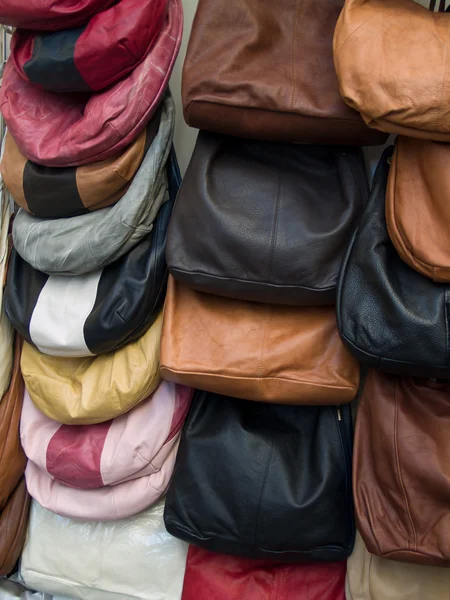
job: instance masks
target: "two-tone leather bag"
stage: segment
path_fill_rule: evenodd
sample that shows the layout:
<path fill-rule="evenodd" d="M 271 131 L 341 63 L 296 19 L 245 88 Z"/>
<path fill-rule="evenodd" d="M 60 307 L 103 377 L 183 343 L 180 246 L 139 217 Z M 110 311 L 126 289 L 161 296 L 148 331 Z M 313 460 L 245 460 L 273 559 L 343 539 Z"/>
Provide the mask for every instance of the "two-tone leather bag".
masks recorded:
<path fill-rule="evenodd" d="M 402 375 L 417 377 L 450 378 L 450 351 L 448 321 L 448 305 L 450 301 L 450 285 L 436 283 L 408 266 L 399 256 L 389 237 L 385 217 L 385 200 L 392 149 L 387 149 L 383 155 L 377 169 L 369 203 L 364 211 L 359 227 L 349 246 L 342 268 L 338 285 L 337 306 L 338 327 L 343 340 L 356 358 L 370 366 Z"/>
<path fill-rule="evenodd" d="M 334 307 L 293 307 L 249 302 L 219 297 L 191 290 L 169 277 L 168 290 L 166 298 L 161 346 L 161 375 L 165 379 L 192 387 L 248 400 L 286 404 L 327 405 L 349 403 L 355 398 L 359 384 L 359 365 L 341 342 L 336 326 Z"/>
<path fill-rule="evenodd" d="M 166 256 L 169 269 L 174 278 L 190 288 L 222 296 L 252 301 L 305 306 L 334 305 L 337 278 L 349 239 L 357 224 L 368 195 L 368 183 L 362 151 L 351 147 L 291 145 L 238 139 L 207 132 L 200 132 L 189 167 L 182 183 L 170 224 Z"/>
<path fill-rule="evenodd" d="M 13 364 L 13 330 L 4 310 L 4 289 L 6 282 L 10 244 L 9 233 L 11 214 L 11 206 L 10 197 L 5 188 L 3 180 L 0 174 L 0 399 L 8 388 L 10 382 Z"/>
<path fill-rule="evenodd" d="M 356 518 L 359 530 L 369 551 L 373 554 L 389 559 L 426 565 L 450 566 L 450 515 L 448 509 L 450 501 L 450 451 L 447 432 L 450 424 L 450 384 L 389 375 L 371 369 L 368 374 L 359 406 L 356 424 L 353 463 L 353 485 Z"/>
<path fill-rule="evenodd" d="M 167 0 L 119 0 L 109 8 L 93 16 L 86 26 L 50 33 L 39 33 L 21 29 L 15 31 L 11 40 L 11 56 L 17 71 L 24 79 L 47 90 L 58 92 L 81 92 L 98 91 L 112 85 L 124 77 L 138 65 L 148 53 L 155 42 L 163 24 L 166 14 Z"/>
<path fill-rule="evenodd" d="M 200 0 L 194 20 L 183 70 L 182 96 L 185 120 L 190 126 L 239 137 L 288 142 L 369 145 L 384 143 L 386 136 L 368 129 L 358 113 L 347 106 L 341 97 L 333 63 L 332 46 L 333 32 L 344 0 L 278 0 L 274 2 L 263 2 L 259 0 L 215 0 L 213 11 L 209 0 Z"/>
<path fill-rule="evenodd" d="M 329 561 L 345 560 L 352 550 L 354 539 L 354 523 L 351 484 L 352 422 L 350 406 L 302 407 L 255 403 L 199 391 L 195 395 L 183 432 L 173 478 L 166 498 L 165 521 L 168 532 L 192 544 L 211 551 L 254 558 L 275 559 L 281 562 Z"/>
<path fill-rule="evenodd" d="M 30 502 L 30 497 L 27 491 L 25 479 L 22 477 L 7 502 L 0 514 L 0 576 L 8 576 L 14 569 L 22 551 L 24 545 L 28 523 L 28 519 Z"/>

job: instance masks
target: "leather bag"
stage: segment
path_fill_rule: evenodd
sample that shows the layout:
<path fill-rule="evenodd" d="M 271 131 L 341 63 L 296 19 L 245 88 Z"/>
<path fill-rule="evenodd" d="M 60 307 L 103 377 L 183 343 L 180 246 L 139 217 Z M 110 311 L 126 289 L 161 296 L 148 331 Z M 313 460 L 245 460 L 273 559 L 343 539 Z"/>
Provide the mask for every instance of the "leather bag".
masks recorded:
<path fill-rule="evenodd" d="M 335 313 L 332 307 L 302 308 L 263 304 L 222 298 L 190 290 L 169 277 L 168 290 L 166 298 L 161 346 L 161 374 L 164 379 L 196 388 L 249 400 L 284 404 L 333 405 L 351 402 L 357 393 L 359 382 L 359 366 L 342 344 L 336 326 Z"/>
<path fill-rule="evenodd" d="M 24 544 L 27 530 L 30 501 L 30 497 L 26 488 L 25 479 L 22 477 L 0 514 L 0 576 L 8 576 L 14 569 L 22 551 Z"/>
<path fill-rule="evenodd" d="M 322 306 L 335 303 L 336 283 L 344 253 L 368 196 L 368 183 L 362 150 L 349 148 L 293 145 L 242 140 L 206 132 L 200 132 L 190 164 L 182 184 L 171 221 L 166 255 L 170 273 L 180 282 L 193 289 L 231 298 L 278 304 Z M 199 235 L 199 231 L 215 233 Z"/>
<path fill-rule="evenodd" d="M 20 361 L 22 342 L 20 338 L 16 336 L 14 352 L 14 365 L 10 384 L 0 403 L 0 516 L 14 490 L 17 486 L 23 474 L 26 464 L 26 457 L 20 442 L 19 426 L 23 402 L 24 384 L 20 368 Z"/>
<path fill-rule="evenodd" d="M 182 600 L 243 600 L 273 600 L 277 598 L 284 600 L 345 600 L 344 586 L 346 569 L 346 562 L 322 563 L 314 563 L 303 565 L 278 564 L 272 561 L 255 560 L 209 552 L 194 546 L 189 546 L 183 589 Z"/>
<path fill-rule="evenodd" d="M 347 0 L 337 23 L 334 38 L 334 59 L 342 96 L 349 106 L 359 111 L 368 125 L 385 132 L 438 141 L 450 141 L 450 114 L 447 107 L 450 102 L 450 87 L 448 83 L 447 57 L 450 44 L 448 33 L 450 15 L 433 12 L 410 0 Z"/>
<path fill-rule="evenodd" d="M 6 135 L 5 148 L 0 168 L 6 186 L 19 206 L 36 217 L 47 218 L 73 217 L 113 205 L 124 196 L 139 168 L 157 132 L 157 120 L 152 120 L 144 131 L 139 135 L 135 141 L 122 152 L 109 159 L 78 167 L 56 168 L 42 166 L 27 160 L 8 131 Z"/>
<path fill-rule="evenodd" d="M 6 281 L 10 243 L 9 231 L 11 215 L 11 208 L 10 197 L 4 186 L 4 183 L 0 173 L 0 398 L 2 398 L 10 383 L 13 364 L 13 329 L 4 311 L 4 288 Z"/>
<path fill-rule="evenodd" d="M 308 0 L 265 2 L 258 0 L 216 0 L 213 11 L 208 0 L 200 0 L 192 27 L 183 73 L 182 96 L 185 120 L 190 126 L 244 138 L 305 143 L 370 145 L 384 143 L 385 136 L 366 127 L 359 114 L 346 106 L 340 95 L 333 63 L 332 48 L 333 32 L 344 0 Z"/>
<path fill-rule="evenodd" d="M 11 40 L 11 56 L 17 71 L 24 79 L 49 91 L 62 92 L 85 92 L 102 90 L 126 76 L 141 62 L 151 49 L 163 25 L 166 15 L 167 0 L 120 0 L 112 6 L 93 16 L 86 26 L 50 33 L 42 33 L 23 30 L 16 30 Z"/>
<path fill-rule="evenodd" d="M 180 45 L 183 25 L 181 0 L 169 0 L 167 17 L 159 36 L 143 60 L 128 76 L 101 92 L 94 94 L 57 94 L 43 90 L 21 77 L 10 58 L 6 65 L 0 90 L 0 108 L 8 128 L 26 159 L 48 167 L 64 167 L 84 165 L 110 158 L 128 146 L 137 138 L 155 113 L 164 96 Z"/>
<path fill-rule="evenodd" d="M 357 359 L 370 366 L 402 375 L 415 377 L 450 378 L 449 334 L 447 328 L 447 306 L 450 289 L 448 285 L 436 283 L 407 266 L 398 255 L 388 235 L 385 216 L 385 199 L 392 149 L 387 149 L 383 155 L 377 168 L 370 200 L 364 212 L 358 229 L 350 245 L 343 263 L 338 286 L 337 313 L 338 327 L 343 340 Z"/>
<path fill-rule="evenodd" d="M 353 470 L 353 484 L 357 525 L 369 551 L 373 554 L 394 560 L 439 566 L 450 566 L 450 516 L 448 509 L 450 498 L 450 454 L 446 424 L 450 422 L 450 384 L 395 376 L 371 370 L 367 376 L 356 422 Z"/>
<path fill-rule="evenodd" d="M 347 563 L 346 589 L 346 600 L 434 600 L 448 600 L 450 591 L 449 574 L 448 568 L 423 566 L 402 563 L 377 557 L 368 552 L 360 535 L 357 532 L 354 550 Z"/>
<path fill-rule="evenodd" d="M 81 489 L 95 489 L 114 485 L 156 473 L 161 469 L 174 447 L 178 445 L 180 432 L 190 406 L 192 389 L 164 382 L 150 396 L 127 413 L 113 420 L 95 425 L 63 425 L 48 418 L 36 408 L 25 390 L 20 428 L 22 445 L 29 461 L 51 478 L 64 485 Z"/>
<path fill-rule="evenodd" d="M 353 548 L 354 528 L 351 479 L 352 424 L 350 407 L 301 407 L 258 404 L 204 392 L 197 392 L 184 428 L 173 478 L 166 498 L 165 521 L 168 532 L 181 539 L 210 551 L 253 558 L 274 559 L 283 562 L 327 561 L 345 560 Z"/>
<path fill-rule="evenodd" d="M 22 258 L 38 271 L 56 275 L 82 275 L 107 266 L 127 253 L 152 231 L 153 223 L 162 204 L 167 198 L 167 170 L 172 165 L 168 162 L 171 149 L 175 119 L 175 111 L 173 99 L 168 95 L 162 108 L 158 131 L 145 156 L 143 161 L 126 194 L 113 206 L 88 214 L 63 219 L 42 219 L 32 216 L 21 208 L 16 215 L 13 227 L 13 239 L 15 248 Z"/>
<path fill-rule="evenodd" d="M 187 545 L 172 537 L 166 532 L 163 521 L 164 502 L 162 501 L 138 515 L 119 521 L 97 523 L 81 522 L 59 517 L 32 501 L 29 530 L 20 565 L 20 576 L 30 588 L 42 590 L 50 594 L 83 600 L 180 600 L 186 563 Z"/>
<path fill-rule="evenodd" d="M 67 425 L 84 425 L 101 423 L 117 417 L 127 412 L 146 398 L 156 389 L 160 382 L 159 369 L 159 352 L 162 322 L 161 314 L 144 335 L 135 341 L 114 352 L 95 357 L 81 358 L 52 357 L 41 353 L 25 341 L 22 353 L 21 367 L 28 393 L 38 409 L 51 419 Z"/>
<path fill-rule="evenodd" d="M 75 276 L 48 275 L 34 269 L 13 250 L 10 259 L 5 297 L 5 312 L 14 326 L 26 340 L 36 346 L 43 353 L 55 356 L 76 357 L 92 356 L 112 352 L 140 338 L 153 323 L 162 310 L 167 286 L 167 269 L 164 255 L 169 221 L 174 201 L 169 199 L 162 206 L 156 218 L 152 231 L 129 252 L 116 261 L 101 269 L 88 274 Z"/>
<path fill-rule="evenodd" d="M 94 14 L 107 8 L 113 4 L 115 0 L 69 0 L 29 0 L 2 0 L 0 8 L 0 23 L 18 28 L 50 31 L 81 26 L 86 23 Z"/>
<path fill-rule="evenodd" d="M 386 198 L 386 222 L 390 238 L 399 255 L 410 267 L 437 282 L 450 282 L 450 243 L 447 225 L 450 221 L 450 209 L 448 203 L 448 197 L 450 193 L 450 178 L 448 174 L 448 159 L 450 159 L 450 145 L 400 136 L 396 139 L 396 145 L 389 176 Z"/>

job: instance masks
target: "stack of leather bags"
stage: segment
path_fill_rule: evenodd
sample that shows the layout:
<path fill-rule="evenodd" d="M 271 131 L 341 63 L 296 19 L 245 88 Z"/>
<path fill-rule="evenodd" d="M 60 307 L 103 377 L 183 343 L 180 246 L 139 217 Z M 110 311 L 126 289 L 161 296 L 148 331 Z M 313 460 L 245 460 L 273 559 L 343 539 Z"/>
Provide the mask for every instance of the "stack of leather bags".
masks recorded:
<path fill-rule="evenodd" d="M 340 339 L 335 317 L 336 285 L 342 261 L 368 199 L 369 187 L 361 146 L 385 142 L 387 135 L 367 128 L 359 114 L 345 105 L 339 92 L 332 56 L 333 33 L 343 2 L 240 0 L 234 2 L 199 0 L 183 72 L 183 104 L 186 123 L 200 129 L 194 152 L 179 192 L 169 227 L 166 255 L 170 276 L 165 306 L 161 347 L 161 372 L 164 379 L 197 388 L 184 430 L 165 506 L 165 524 L 170 534 L 190 543 L 182 599 L 261 600 L 272 598 L 343 600 L 347 557 L 352 553 L 355 533 L 351 487 L 352 421 L 350 404 L 358 394 L 360 367 Z"/>
<path fill-rule="evenodd" d="M 14 419 L 10 424 L 17 447 L 22 441 L 20 478 L 28 458 L 25 474 L 27 488 L 34 500 L 21 571 L 26 584 L 49 593 L 98 595 L 151 598 L 145 568 L 140 568 L 140 579 L 127 582 L 115 563 L 125 542 L 134 549 L 130 556 L 148 553 L 148 543 L 154 548 L 153 559 L 147 562 L 146 569 L 161 569 L 167 554 L 177 554 L 181 565 L 187 551 L 181 543 L 160 544 L 164 496 L 172 474 L 181 431 L 193 394 L 187 387 L 161 381 L 159 365 L 162 312 L 168 275 L 164 254 L 169 220 L 181 179 L 172 143 L 176 111 L 167 85 L 180 46 L 183 18 L 180 0 L 41 2 L 1 2 L 0 22 L 17 27 L 12 37 L 10 57 L 5 68 L 0 95 L 0 106 L 7 128 L 0 168 L 5 185 L 19 208 L 12 229 L 13 248 L 9 260 L 3 303 L 6 315 L 19 335 L 13 373 L 22 383 Z M 99 545 L 106 536 L 115 549 L 99 561 L 96 557 L 75 590 L 64 577 L 74 566 L 60 550 L 73 541 L 71 530 L 83 537 L 93 521 L 85 556 L 102 555 Z M 0 469 L 0 519 L 7 520 L 9 538 L 18 509 L 5 504 L 10 494 L 26 494 L 25 487 L 4 487 Z M 51 515 L 67 518 L 58 534 L 47 524 L 45 544 L 56 559 L 41 564 L 43 538 L 38 523 L 61 523 Z M 174 579 L 168 570 L 162 569 L 160 584 Z M 137 526 L 145 537 L 133 539 Z M 3 399 L 0 410 L 10 405 Z M 62 589 L 53 590 L 55 580 Z"/>
<path fill-rule="evenodd" d="M 450 374 L 448 300 L 450 292 L 449 197 L 448 161 L 450 136 L 448 71 L 447 67 L 449 14 L 447 2 L 399 0 L 346 0 L 334 35 L 334 58 L 342 94 L 349 106 L 359 110 L 369 127 L 397 135 L 394 148 L 387 148 L 377 168 L 370 197 L 343 264 L 338 289 L 337 318 L 343 342 L 368 371 L 357 415 L 353 464 L 353 489 L 359 534 L 354 554 L 348 564 L 347 600 L 425 599 L 442 600 L 449 598 L 450 534 L 450 452 L 447 429 L 450 413 Z"/>

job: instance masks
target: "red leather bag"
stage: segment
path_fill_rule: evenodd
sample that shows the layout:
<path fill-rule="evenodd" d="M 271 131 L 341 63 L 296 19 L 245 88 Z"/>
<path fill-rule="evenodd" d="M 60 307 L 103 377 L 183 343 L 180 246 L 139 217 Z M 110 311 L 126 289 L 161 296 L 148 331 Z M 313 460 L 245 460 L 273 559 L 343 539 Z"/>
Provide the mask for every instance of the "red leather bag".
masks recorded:
<path fill-rule="evenodd" d="M 246 559 L 234 556 L 212 553 L 190 545 L 187 560 L 182 599 L 183 600 L 345 600 L 345 590 L 346 562 L 298 564 L 294 565 L 277 563 L 270 561 Z"/>
<path fill-rule="evenodd" d="M 106 88 L 124 77 L 141 62 L 151 49 L 163 25 L 166 14 L 167 0 L 121 0 L 116 4 L 93 17 L 86 27 L 68 29 L 60 32 L 41 33 L 18 29 L 14 34 L 11 43 L 11 54 L 18 73 L 26 80 L 47 90 L 60 92 L 83 91 L 96 91 Z"/>

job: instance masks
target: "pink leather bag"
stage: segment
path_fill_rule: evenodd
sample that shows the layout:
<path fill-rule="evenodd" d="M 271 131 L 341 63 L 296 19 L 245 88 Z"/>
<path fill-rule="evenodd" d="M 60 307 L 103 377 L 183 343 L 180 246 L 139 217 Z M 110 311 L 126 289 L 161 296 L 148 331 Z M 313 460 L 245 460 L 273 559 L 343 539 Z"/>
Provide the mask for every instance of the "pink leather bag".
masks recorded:
<path fill-rule="evenodd" d="M 154 114 L 167 86 L 180 47 L 183 25 L 183 12 L 180 0 L 169 0 L 168 13 L 163 27 L 158 37 L 143 61 L 124 79 L 102 92 L 87 97 L 86 94 L 58 94 L 45 91 L 23 79 L 17 71 L 11 58 L 6 66 L 0 91 L 0 108 L 9 130 L 21 152 L 30 160 L 42 165 L 58 167 L 76 166 L 109 158 L 134 141 Z"/>

